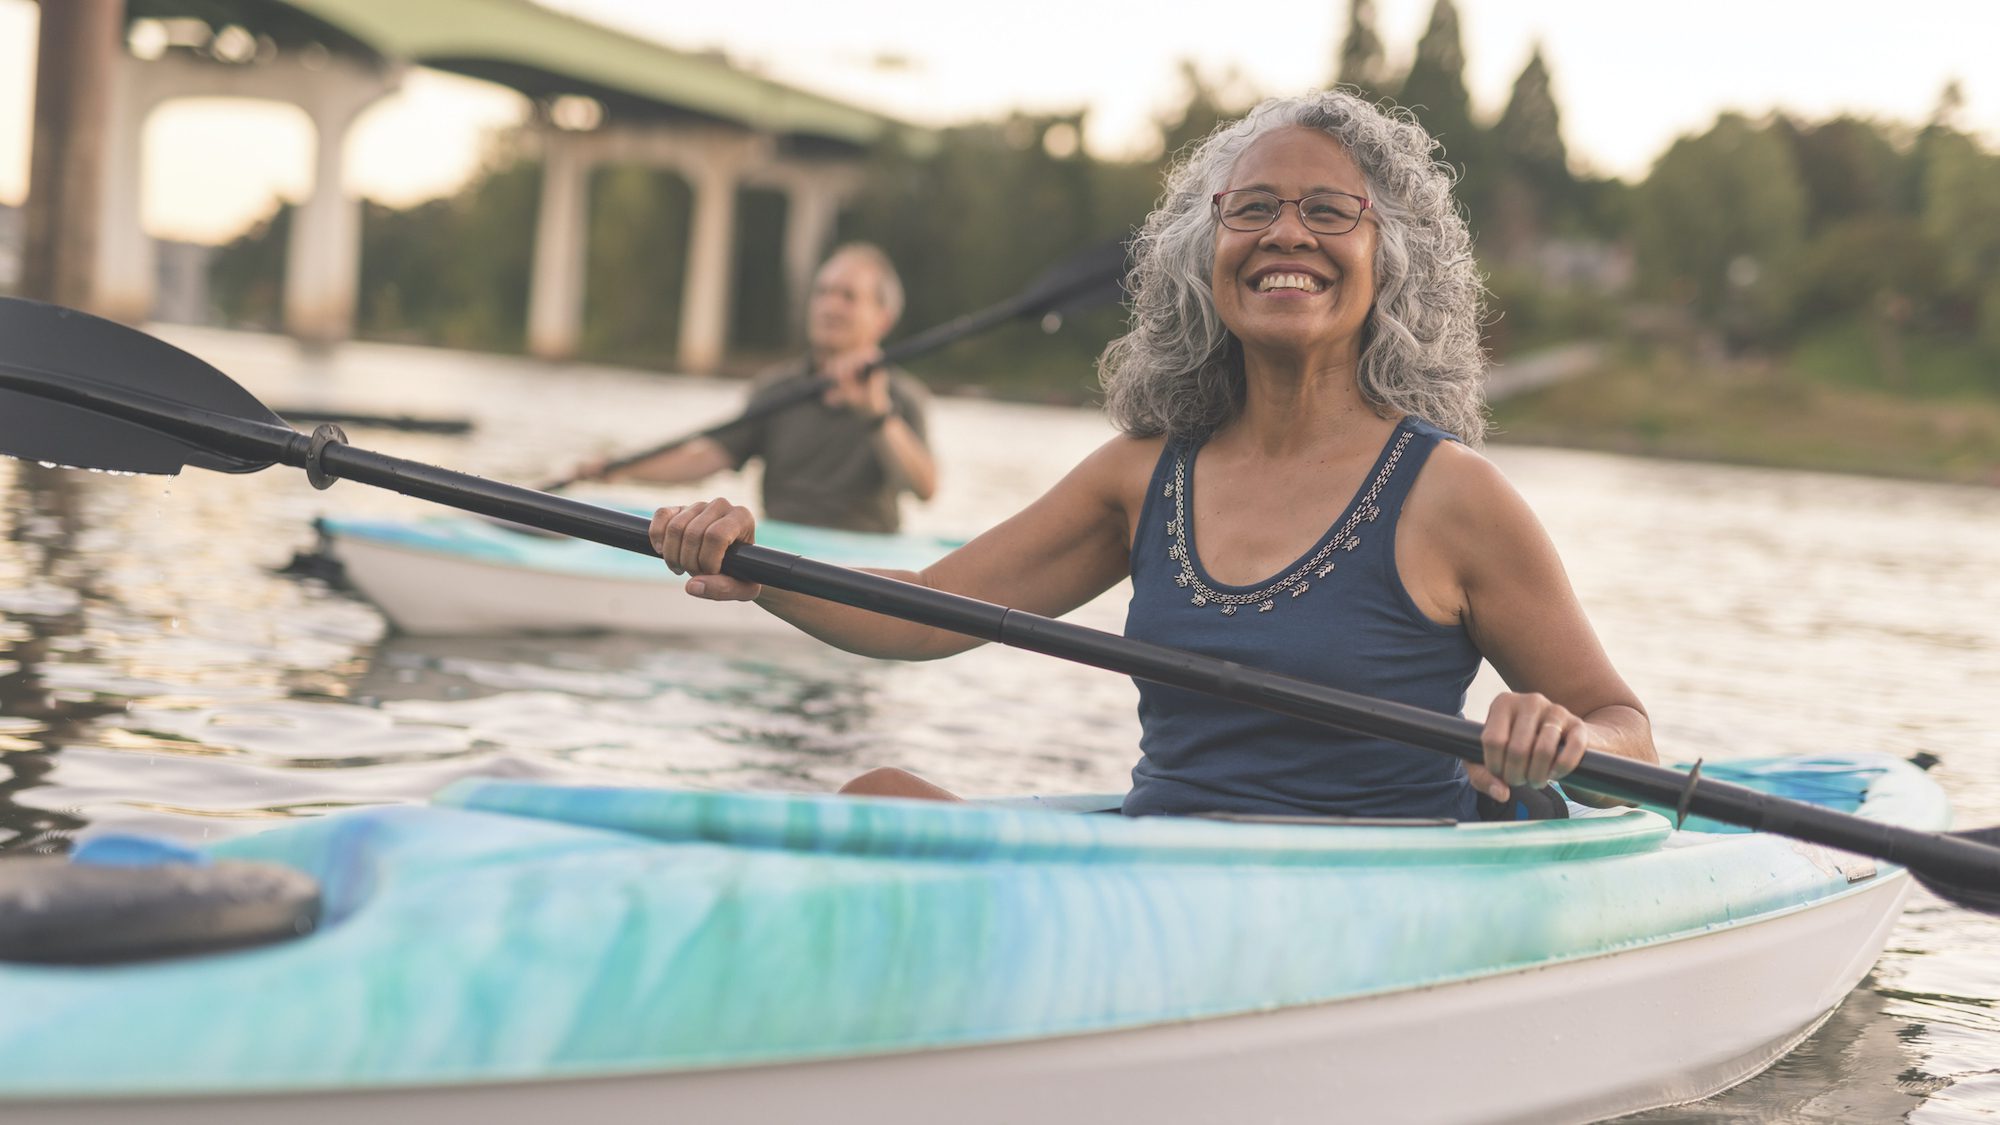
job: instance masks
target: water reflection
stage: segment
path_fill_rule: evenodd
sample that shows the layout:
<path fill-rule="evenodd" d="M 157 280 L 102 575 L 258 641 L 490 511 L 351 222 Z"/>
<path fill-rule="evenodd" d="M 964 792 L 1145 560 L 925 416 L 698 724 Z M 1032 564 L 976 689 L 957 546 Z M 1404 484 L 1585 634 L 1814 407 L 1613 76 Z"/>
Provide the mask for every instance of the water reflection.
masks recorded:
<path fill-rule="evenodd" d="M 77 831 L 138 830 L 196 842 L 357 804 L 417 800 L 468 774 L 713 788 L 827 788 L 873 764 L 905 765 L 966 793 L 1121 789 L 1136 751 L 1135 693 L 1122 678 L 1023 652 L 987 648 L 943 662 L 890 666 L 786 640 L 723 643 L 618 637 L 452 640 L 387 637 L 374 610 L 317 583 L 277 577 L 317 515 L 409 515 L 428 507 L 352 483 L 315 493 L 294 470 L 131 481 L 0 462 L 0 850 L 61 849 Z M 1681 759 L 1855 748 L 1935 752 L 1962 825 L 2000 823 L 2000 736 L 1990 709 L 2000 694 L 2000 492 L 1498 447 L 1491 454 L 1543 517 L 1614 660 L 1650 707 L 1663 751 Z M 540 480 L 593 451 L 637 447 L 722 417 L 739 401 L 731 385 L 360 344 L 303 364 L 282 341 L 191 332 L 185 342 L 270 401 L 321 401 L 378 413 L 471 413 L 475 437 L 355 431 L 365 447 L 506 479 Z M 1918 894 L 1871 979 L 1807 1044 L 1767 1074 L 1715 1100 L 1647 1116 L 1646 1121 L 1962 1121 L 2000 1111 L 1998 924 Z M 945 478 L 939 504 L 913 511 L 913 529 L 950 534 L 981 529 L 1028 501 L 1109 434 L 1088 412 L 942 399 L 933 418 Z M 1115 631 L 1124 599 L 1116 590 L 1074 617 Z M 1475 685 L 1474 713 L 1498 684 L 1489 674 Z M 549 381 L 562 381 L 564 410 L 547 410 Z M 752 495 L 747 478 L 703 489 Z"/>
<path fill-rule="evenodd" d="M 1095 685 L 1078 691 L 1112 709 L 1111 716 L 1043 707 L 1039 716 L 1014 724 L 1014 737 L 1042 748 L 1029 756 L 1011 757 L 994 744 L 989 700 L 1038 693 L 1045 681 L 1018 684 L 1023 669 L 1045 674 L 1050 670 L 1013 652 L 981 653 L 933 666 L 888 666 L 792 639 L 676 640 L 623 636 L 546 639 L 390 638 L 352 689 L 354 700 L 378 705 L 400 721 L 437 723 L 466 729 L 479 746 L 530 748 L 575 768 L 703 788 L 830 788 L 870 765 L 951 755 L 993 758 L 985 791 L 1026 791 L 1048 785 L 1041 769 L 1055 759 L 1069 775 L 1109 789 L 1122 784 L 1124 766 L 1106 752 L 1133 745 L 1124 683 L 1083 672 Z M 968 716 L 965 702 L 977 696 L 983 704 Z"/>
<path fill-rule="evenodd" d="M 46 683 L 40 669 L 81 630 L 83 601 L 93 592 L 92 576 L 72 544 L 77 531 L 77 474 L 9 461 L 5 508 L 0 513 L 0 534 L 9 548 L 0 554 L 0 684 L 0 762 L 7 774 L 0 782 L 0 853 L 21 850 L 48 852 L 65 850 L 69 835 L 87 823 L 78 807 L 23 799 L 32 791 L 49 784 L 59 747 L 79 726 L 118 708 Z"/>

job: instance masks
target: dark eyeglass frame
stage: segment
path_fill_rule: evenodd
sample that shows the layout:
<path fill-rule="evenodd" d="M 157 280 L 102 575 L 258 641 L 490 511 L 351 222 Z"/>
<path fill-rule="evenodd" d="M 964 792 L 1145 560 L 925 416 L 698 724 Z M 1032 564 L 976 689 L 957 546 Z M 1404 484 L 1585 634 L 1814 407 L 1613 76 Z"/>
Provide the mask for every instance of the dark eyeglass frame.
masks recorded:
<path fill-rule="evenodd" d="M 1362 217 L 1373 205 L 1367 197 L 1344 192 L 1317 192 L 1293 199 L 1281 197 L 1272 192 L 1257 188 L 1239 188 L 1215 192 L 1211 199 L 1212 210 L 1217 222 L 1227 230 L 1249 233 L 1266 230 L 1277 221 L 1285 204 L 1293 204 L 1303 226 L 1313 233 L 1331 236 L 1343 235 L 1357 229 Z M 1324 197 L 1336 197 L 1356 201 L 1360 204 L 1351 223 L 1338 229 L 1326 229 L 1313 223 L 1303 205 L 1307 201 Z M 1275 201 L 1276 205 L 1265 222 L 1252 226 L 1234 225 L 1224 214 L 1223 203 L 1224 197 L 1237 194 L 1253 194 Z"/>

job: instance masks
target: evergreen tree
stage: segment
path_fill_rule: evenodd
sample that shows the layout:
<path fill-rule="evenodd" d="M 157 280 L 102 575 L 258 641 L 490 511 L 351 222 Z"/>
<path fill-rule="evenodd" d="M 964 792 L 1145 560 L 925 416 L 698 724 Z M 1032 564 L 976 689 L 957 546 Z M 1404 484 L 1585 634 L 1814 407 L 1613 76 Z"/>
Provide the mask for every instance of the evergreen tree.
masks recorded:
<path fill-rule="evenodd" d="M 1575 213 L 1579 200 L 1560 130 L 1560 116 L 1539 44 L 1515 83 L 1508 105 L 1492 131 L 1491 156 L 1499 165 L 1494 174 L 1490 214 L 1484 217 L 1483 231 L 1495 258 L 1522 260 L 1564 219 Z"/>
<path fill-rule="evenodd" d="M 1159 121 L 1163 154 L 1170 160 L 1187 145 L 1205 138 L 1222 122 L 1242 117 L 1254 103 L 1254 99 L 1236 97 L 1229 91 L 1242 85 L 1240 76 L 1232 70 L 1215 83 L 1204 77 L 1193 60 L 1183 59 L 1180 64 L 1186 95 L 1178 120 Z"/>
<path fill-rule="evenodd" d="M 1335 71 L 1335 83 L 1353 87 L 1369 98 L 1379 97 L 1386 83 L 1384 45 L 1376 31 L 1373 0 L 1351 0 L 1348 29 L 1339 51 Z"/>
<path fill-rule="evenodd" d="M 1488 210 L 1490 185 L 1495 178 L 1485 161 L 1486 136 L 1474 122 L 1464 76 L 1465 56 L 1461 40 L 1459 15 L 1453 0 L 1437 0 L 1427 29 L 1418 44 L 1412 66 L 1405 79 L 1398 100 L 1412 111 L 1430 134 L 1443 145 L 1445 159 L 1460 171 L 1458 195 L 1476 223 Z"/>
<path fill-rule="evenodd" d="M 1452 0 L 1437 0 L 1398 99 L 1415 112 L 1428 131 L 1442 142 L 1454 163 L 1463 163 L 1470 153 L 1460 153 L 1460 147 L 1475 145 L 1477 130 L 1472 121 L 1469 97 L 1464 79 L 1465 56 L 1461 40 L 1459 15 Z"/>
<path fill-rule="evenodd" d="M 1962 111 L 1966 100 L 1961 83 L 1956 77 L 1949 80 L 1941 91 L 1930 121 L 1931 126 L 1954 130 L 1958 128 L 1958 118 Z"/>
<path fill-rule="evenodd" d="M 1511 166 L 1523 171 L 1544 190 L 1554 189 L 1570 181 L 1566 148 L 1560 132 L 1560 113 L 1552 89 L 1550 76 L 1539 43 L 1514 84 L 1508 104 L 1493 130 L 1497 152 Z"/>

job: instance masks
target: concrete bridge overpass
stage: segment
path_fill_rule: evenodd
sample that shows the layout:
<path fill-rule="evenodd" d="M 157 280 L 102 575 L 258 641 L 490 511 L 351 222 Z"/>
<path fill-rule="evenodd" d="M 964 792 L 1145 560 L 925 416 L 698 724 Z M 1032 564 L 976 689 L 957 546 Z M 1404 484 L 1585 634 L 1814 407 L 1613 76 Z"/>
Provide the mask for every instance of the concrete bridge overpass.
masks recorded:
<path fill-rule="evenodd" d="M 285 273 L 285 328 L 302 339 L 329 343 L 351 334 L 359 279 L 360 210 L 344 188 L 344 148 L 349 129 L 367 106 L 398 89 L 409 67 L 428 67 L 510 86 L 534 101 L 532 132 L 544 168 L 527 327 L 530 352 L 563 359 L 576 350 L 583 313 L 589 175 L 599 163 L 639 163 L 671 170 L 691 185 L 693 206 L 680 320 L 679 367 L 695 372 L 715 370 L 726 347 L 736 194 L 743 187 L 775 188 L 786 196 L 785 269 L 795 306 L 802 301 L 814 266 L 831 239 L 837 211 L 859 186 L 861 156 L 885 140 L 922 143 L 924 135 L 892 119 L 741 71 L 716 58 L 673 50 L 518 0 L 127 0 L 133 49 L 115 58 L 105 150 L 94 307 L 106 315 L 142 320 L 156 304 L 154 248 L 140 226 L 141 138 L 147 117 L 166 101 L 191 97 L 251 98 L 290 103 L 307 113 L 318 133 L 312 193 L 293 217 Z"/>

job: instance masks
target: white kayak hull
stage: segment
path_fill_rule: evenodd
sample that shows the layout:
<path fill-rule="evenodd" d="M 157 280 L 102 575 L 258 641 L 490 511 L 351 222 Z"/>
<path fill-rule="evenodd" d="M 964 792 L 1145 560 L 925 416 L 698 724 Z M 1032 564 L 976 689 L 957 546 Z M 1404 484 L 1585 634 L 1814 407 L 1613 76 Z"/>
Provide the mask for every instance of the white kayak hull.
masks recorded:
<path fill-rule="evenodd" d="M 792 630 L 787 624 L 749 603 L 717 603 L 686 596 L 664 580 L 572 574 L 482 562 L 376 540 L 342 539 L 336 549 L 348 579 L 400 632 L 417 635 L 618 632 L 677 635 L 776 636 Z"/>
<path fill-rule="evenodd" d="M 341 564 L 349 584 L 379 608 L 396 630 L 417 635 L 620 632 L 728 637 L 797 635 L 790 627 L 749 603 L 711 603 L 682 593 L 683 581 L 656 558 L 583 541 L 529 534 L 470 517 L 448 516 L 409 521 L 320 521 L 328 553 Z M 946 554 L 958 541 L 928 536 L 854 533 L 767 521 L 759 525 L 759 543 L 838 564 L 919 568 Z"/>

